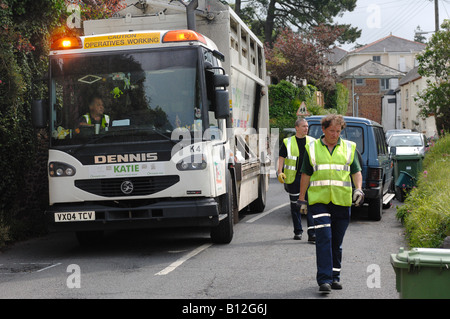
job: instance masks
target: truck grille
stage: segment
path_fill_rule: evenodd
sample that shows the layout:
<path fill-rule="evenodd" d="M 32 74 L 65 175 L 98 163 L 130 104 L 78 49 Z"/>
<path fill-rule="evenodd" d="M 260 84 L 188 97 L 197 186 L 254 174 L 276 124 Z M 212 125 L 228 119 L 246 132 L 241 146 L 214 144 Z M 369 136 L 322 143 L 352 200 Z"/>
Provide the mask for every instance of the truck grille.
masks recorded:
<path fill-rule="evenodd" d="M 129 178 L 99 179 L 79 180 L 75 181 L 75 186 L 78 188 L 90 193 L 101 196 L 109 197 L 132 196 L 136 196 L 149 195 L 163 190 L 179 182 L 180 178 L 176 175 L 170 175 L 166 176 L 145 177 Z"/>

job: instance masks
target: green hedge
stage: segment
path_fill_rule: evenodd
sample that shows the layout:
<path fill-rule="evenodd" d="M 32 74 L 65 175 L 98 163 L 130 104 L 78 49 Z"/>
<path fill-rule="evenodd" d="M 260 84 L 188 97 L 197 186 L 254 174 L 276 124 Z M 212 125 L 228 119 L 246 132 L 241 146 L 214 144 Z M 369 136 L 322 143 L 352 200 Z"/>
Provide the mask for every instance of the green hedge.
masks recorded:
<path fill-rule="evenodd" d="M 410 247 L 416 247 L 435 248 L 440 247 L 446 236 L 450 236 L 450 211 L 449 207 L 450 189 L 450 185 L 448 181 L 448 176 L 450 176 L 450 135 L 446 134 L 435 143 L 426 154 L 423 165 L 424 169 L 418 180 L 417 187 L 412 190 L 407 197 L 403 206 L 397 207 L 397 218 L 402 221 L 405 227 L 407 241 Z"/>
<path fill-rule="evenodd" d="M 25 238 L 29 235 L 34 235 L 43 231 L 42 222 L 42 208 L 48 200 L 46 181 L 46 137 L 33 129 L 31 121 L 31 102 L 33 98 L 41 97 L 45 87 L 42 82 L 38 81 L 47 70 L 48 58 L 48 46 L 50 35 L 50 31 L 65 22 L 65 5 L 64 0 L 0 0 L 0 153 L 0 248 L 10 241 Z"/>
<path fill-rule="evenodd" d="M 288 81 L 282 80 L 278 84 L 269 86 L 269 108 L 270 124 L 271 128 L 278 128 L 280 133 L 280 138 L 284 138 L 283 129 L 288 128 L 293 128 L 297 118 L 296 114 L 303 100 L 304 101 L 310 114 L 324 114 L 328 112 L 323 108 L 315 103 L 314 97 L 314 93 L 318 89 L 311 85 L 304 87 L 297 87 Z"/>

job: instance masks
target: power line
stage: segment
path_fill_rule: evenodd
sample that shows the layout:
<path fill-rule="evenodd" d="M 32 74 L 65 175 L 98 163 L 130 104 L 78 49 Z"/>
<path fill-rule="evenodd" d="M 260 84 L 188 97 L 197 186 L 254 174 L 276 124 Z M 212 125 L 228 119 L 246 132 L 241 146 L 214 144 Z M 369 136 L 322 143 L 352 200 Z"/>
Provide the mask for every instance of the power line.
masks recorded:
<path fill-rule="evenodd" d="M 381 3 L 376 3 L 372 2 L 368 5 L 365 5 L 356 7 L 354 11 L 348 13 L 354 13 L 357 11 L 365 11 L 370 7 L 374 5 L 381 7 L 384 9 L 389 8 L 396 8 L 405 6 L 405 5 L 415 1 L 425 1 L 423 0 L 398 0 L 394 1 L 390 1 Z M 390 5 L 388 4 L 394 4 L 391 6 L 387 6 L 385 5 Z M 431 1 L 429 0 L 424 0 L 427 1 Z"/>
<path fill-rule="evenodd" d="M 444 9 L 447 15 L 447 18 L 450 18 L 449 14 L 445 5 L 445 3 L 442 3 Z M 449 1 L 446 1 L 444 0 L 444 2 L 450 3 Z"/>
<path fill-rule="evenodd" d="M 420 6 L 420 5 L 415 8 L 416 9 L 412 11 L 410 16 L 409 17 L 405 17 L 405 19 L 400 21 L 400 20 L 395 23 L 391 25 L 391 32 L 395 32 L 406 20 L 411 20 L 425 9 L 430 3 L 422 3 L 424 4 Z"/>
<path fill-rule="evenodd" d="M 390 32 L 398 31 L 396 30 L 407 21 L 421 12 L 429 5 L 429 1 L 425 2 L 421 1 L 423 2 L 418 2 L 408 7 L 405 11 L 401 13 L 401 16 L 396 16 L 397 19 L 393 19 L 379 29 L 374 30 L 374 33 L 373 33 L 367 37 L 367 42 L 370 43 L 388 35 L 389 31 Z"/>

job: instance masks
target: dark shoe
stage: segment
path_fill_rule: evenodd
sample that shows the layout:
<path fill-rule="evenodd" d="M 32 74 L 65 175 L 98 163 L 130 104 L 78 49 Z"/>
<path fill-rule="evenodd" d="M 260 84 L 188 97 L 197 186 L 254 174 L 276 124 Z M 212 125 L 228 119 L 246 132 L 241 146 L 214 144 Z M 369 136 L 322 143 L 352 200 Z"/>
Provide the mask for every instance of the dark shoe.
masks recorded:
<path fill-rule="evenodd" d="M 308 236 L 308 242 L 313 243 L 315 243 L 316 239 L 316 236 L 314 235 L 310 235 L 312 236 Z"/>
<path fill-rule="evenodd" d="M 294 235 L 293 239 L 296 240 L 301 240 L 302 238 L 302 234 L 297 234 L 295 235 Z"/>
<path fill-rule="evenodd" d="M 341 283 L 336 281 L 334 281 L 331 286 L 331 289 L 336 290 L 342 290 L 343 287 Z"/>
<path fill-rule="evenodd" d="M 326 283 L 322 284 L 321 284 L 319 288 L 319 292 L 325 294 L 329 294 L 331 292 L 331 288 L 330 284 Z"/>

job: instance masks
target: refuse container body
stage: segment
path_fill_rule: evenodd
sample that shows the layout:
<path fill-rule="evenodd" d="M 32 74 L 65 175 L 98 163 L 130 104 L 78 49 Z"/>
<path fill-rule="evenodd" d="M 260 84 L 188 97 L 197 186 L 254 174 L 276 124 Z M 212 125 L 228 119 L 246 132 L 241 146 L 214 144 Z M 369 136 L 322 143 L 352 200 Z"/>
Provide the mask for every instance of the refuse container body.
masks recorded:
<path fill-rule="evenodd" d="M 401 247 L 398 254 L 391 254 L 391 263 L 396 274 L 396 288 L 402 299 L 450 299 L 450 249 L 428 248 L 414 248 L 410 251 L 406 251 Z"/>
<path fill-rule="evenodd" d="M 423 155 L 416 154 L 414 155 L 393 155 L 394 167 L 394 181 L 397 182 L 402 172 L 409 174 L 415 180 L 417 180 L 419 174 L 422 170 Z M 408 187 L 416 186 L 412 185 Z"/>
<path fill-rule="evenodd" d="M 407 193 L 416 185 L 419 174 L 422 170 L 423 155 L 417 154 L 413 154 L 411 155 L 393 155 L 393 161 L 394 167 L 393 171 L 395 187 L 396 198 L 401 202 L 403 202 Z"/>

